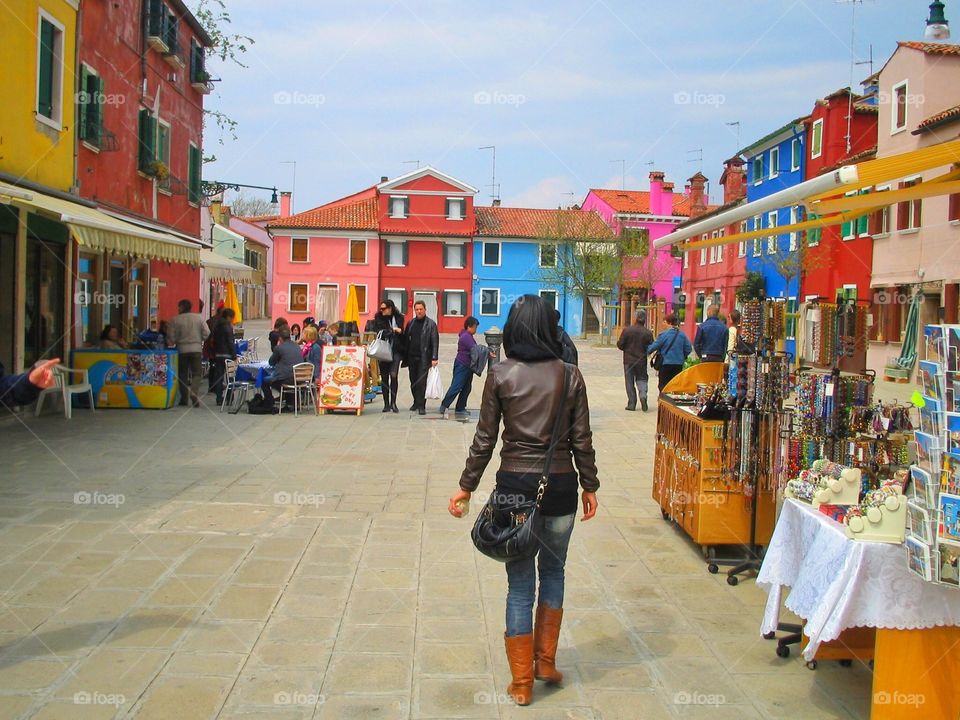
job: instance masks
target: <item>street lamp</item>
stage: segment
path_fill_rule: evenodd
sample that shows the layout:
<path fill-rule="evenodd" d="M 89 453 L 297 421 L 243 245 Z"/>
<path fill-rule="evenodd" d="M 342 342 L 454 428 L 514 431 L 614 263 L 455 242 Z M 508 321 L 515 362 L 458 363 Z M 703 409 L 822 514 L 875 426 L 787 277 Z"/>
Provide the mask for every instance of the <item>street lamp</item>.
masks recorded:
<path fill-rule="evenodd" d="M 929 5 L 930 13 L 929 17 L 926 23 L 926 29 L 924 34 L 925 40 L 944 41 L 950 39 L 949 23 L 945 17 L 944 10 L 944 3 L 940 0 L 935 0 Z"/>
<path fill-rule="evenodd" d="M 260 189 L 272 191 L 271 204 L 278 205 L 278 191 L 276 187 L 255 186 L 237 183 L 218 181 L 201 181 L 201 192 L 204 197 L 211 197 L 220 194 L 229 189 L 239 192 L 240 188 Z"/>

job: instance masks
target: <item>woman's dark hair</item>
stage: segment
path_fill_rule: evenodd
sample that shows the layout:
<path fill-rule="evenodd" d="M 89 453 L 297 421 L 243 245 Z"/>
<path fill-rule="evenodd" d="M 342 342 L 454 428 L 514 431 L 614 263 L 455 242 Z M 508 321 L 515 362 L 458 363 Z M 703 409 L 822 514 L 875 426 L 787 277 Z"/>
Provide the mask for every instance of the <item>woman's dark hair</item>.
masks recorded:
<path fill-rule="evenodd" d="M 380 305 L 384 305 L 391 309 L 392 315 L 396 316 L 400 314 L 398 309 L 395 304 L 393 300 L 388 298 L 381 301 Z M 382 310 L 378 308 L 377 315 L 383 316 Z"/>
<path fill-rule="evenodd" d="M 100 340 L 108 340 L 110 331 L 116 326 L 110 325 L 112 324 L 107 324 L 103 329 L 100 335 Z"/>
<path fill-rule="evenodd" d="M 679 325 L 679 320 L 678 315 L 674 312 L 670 312 L 672 313 L 667 314 L 665 318 L 666 323 L 670 325 L 675 327 Z"/>
<path fill-rule="evenodd" d="M 274 330 L 279 330 L 280 327 L 284 325 L 288 325 L 288 321 L 283 317 L 278 317 L 274 325 Z"/>
<path fill-rule="evenodd" d="M 232 320 L 236 315 L 235 311 L 231 308 L 223 308 L 220 315 L 221 319 L 226 320 Z"/>
<path fill-rule="evenodd" d="M 522 346 L 550 356 L 560 357 L 561 351 L 558 326 L 556 320 L 553 306 L 537 295 L 526 294 L 517 299 L 511 307 L 503 330 L 503 343 L 507 357 L 514 357 L 515 350 Z"/>
<path fill-rule="evenodd" d="M 292 333 L 294 329 L 299 332 L 301 331 L 301 327 L 299 324 L 295 323 L 294 324 L 289 326 L 289 328 L 291 332 Z"/>
<path fill-rule="evenodd" d="M 479 326 L 479 322 L 477 318 L 473 316 L 468 316 L 464 322 L 464 329 L 468 329 L 475 326 Z"/>

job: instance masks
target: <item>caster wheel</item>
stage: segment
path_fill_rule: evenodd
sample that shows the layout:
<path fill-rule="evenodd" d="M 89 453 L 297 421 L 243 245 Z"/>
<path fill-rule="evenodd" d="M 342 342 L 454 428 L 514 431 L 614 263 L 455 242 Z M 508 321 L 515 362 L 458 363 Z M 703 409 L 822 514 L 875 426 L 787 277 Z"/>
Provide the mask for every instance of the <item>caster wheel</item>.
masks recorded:
<path fill-rule="evenodd" d="M 765 640 L 771 640 L 776 639 L 776 635 L 775 630 L 771 632 L 767 633 L 762 636 Z"/>
<path fill-rule="evenodd" d="M 711 546 L 702 545 L 701 548 L 704 559 L 712 560 L 716 558 L 716 548 Z"/>
<path fill-rule="evenodd" d="M 719 570 L 719 566 L 713 563 L 710 563 L 707 567 L 709 573 L 713 574 L 717 574 Z"/>
<path fill-rule="evenodd" d="M 840 659 L 839 662 L 840 666 L 845 667 L 851 667 L 852 665 L 852 660 L 848 659 Z"/>
<path fill-rule="evenodd" d="M 732 575 L 727 577 L 727 584 L 731 586 L 734 586 L 738 585 L 739 579 L 735 576 Z"/>
<path fill-rule="evenodd" d="M 783 658 L 788 658 L 790 655 L 790 650 L 789 646 L 785 645 L 778 645 L 776 651 L 777 656 Z"/>
<path fill-rule="evenodd" d="M 812 671 L 812 670 L 816 670 L 818 665 L 817 661 L 813 660 L 806 663 L 807 670 L 808 669 Z"/>
<path fill-rule="evenodd" d="M 669 513 L 666 513 L 668 512 L 662 510 L 661 513 L 662 519 L 665 521 L 669 521 L 670 519 Z"/>

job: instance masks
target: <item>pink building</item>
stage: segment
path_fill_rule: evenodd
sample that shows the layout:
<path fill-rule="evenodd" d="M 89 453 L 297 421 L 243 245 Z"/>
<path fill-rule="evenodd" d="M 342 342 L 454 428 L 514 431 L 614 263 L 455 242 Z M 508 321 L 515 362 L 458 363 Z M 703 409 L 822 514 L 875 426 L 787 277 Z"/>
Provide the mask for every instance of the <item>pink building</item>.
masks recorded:
<path fill-rule="evenodd" d="M 649 177 L 650 191 L 591 189 L 580 207 L 585 212 L 596 211 L 618 236 L 624 228 L 641 228 L 648 231 L 650 243 L 674 230 L 678 224 L 689 218 L 693 209 L 693 199 L 687 194 L 674 193 L 674 183 L 664 181 L 664 172 L 651 171 Z M 621 292 L 621 303 L 628 302 L 630 297 L 641 303 L 651 302 L 655 298 L 667 301 L 668 310 L 672 304 L 674 289 L 680 285 L 681 259 L 673 256 L 670 248 L 657 250 L 645 259 L 638 258 L 626 264 Z"/>
<path fill-rule="evenodd" d="M 343 318 L 349 285 L 356 285 L 360 312 L 359 329 L 375 314 L 380 293 L 379 280 L 379 263 L 381 243 L 378 231 L 377 195 L 375 185 L 360 192 L 304 212 L 270 221 L 268 228 L 273 237 L 273 284 L 269 305 L 271 318 L 284 317 L 291 323 L 301 324 L 307 316 L 330 322 Z"/>

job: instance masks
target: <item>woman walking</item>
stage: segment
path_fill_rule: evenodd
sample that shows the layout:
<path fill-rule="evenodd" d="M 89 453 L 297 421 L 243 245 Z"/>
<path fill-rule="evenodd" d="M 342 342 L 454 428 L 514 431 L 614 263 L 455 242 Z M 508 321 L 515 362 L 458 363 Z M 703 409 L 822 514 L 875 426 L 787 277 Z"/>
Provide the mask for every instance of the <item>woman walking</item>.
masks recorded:
<path fill-rule="evenodd" d="M 596 492 L 599 488 L 585 383 L 579 369 L 558 359 L 561 352 L 559 332 L 552 306 L 538 296 L 524 295 L 511 308 L 503 331 L 506 360 L 491 367 L 485 384 L 477 429 L 460 481 L 460 490 L 449 499 L 448 511 L 457 518 L 464 514 L 457 503 L 468 500 L 477 487 L 497 443 L 501 416 L 504 426 L 495 493 L 535 499 L 556 416 L 563 418 L 549 471 L 549 481 L 540 505 L 545 521 L 538 557 L 505 563 L 507 581 L 505 649 L 512 676 L 508 692 L 519 706 L 532 702 L 534 678 L 553 683 L 561 683 L 563 675 L 554 667 L 563 609 L 565 559 L 578 505 L 578 482 L 582 490 L 583 521 L 594 517 L 598 505 Z M 565 373 L 570 372 L 569 385 L 565 385 Z M 532 615 L 536 599 L 536 624 Z"/>
<path fill-rule="evenodd" d="M 440 412 L 446 418 L 449 407 L 456 400 L 455 415 L 464 415 L 466 411 L 466 405 L 472 388 L 473 374 L 471 367 L 471 352 L 477 345 L 474 336 L 478 330 L 479 321 L 474 316 L 468 316 L 464 323 L 464 329 L 459 332 L 457 355 L 455 359 L 451 384 L 441 403 Z"/>
<path fill-rule="evenodd" d="M 381 386 L 384 405 L 383 412 L 399 413 L 397 405 L 398 377 L 402 355 L 402 335 L 404 324 L 404 319 L 397 308 L 393 300 L 387 299 L 380 303 L 379 310 L 373 320 L 373 329 L 377 332 L 384 331 L 383 336 L 390 344 L 393 351 L 393 361 L 378 361 L 381 375 Z"/>
<path fill-rule="evenodd" d="M 692 345 L 686 336 L 679 328 L 679 320 L 676 312 L 670 312 L 665 319 L 667 329 L 658 336 L 647 348 L 648 357 L 657 352 L 662 358 L 662 364 L 658 369 L 658 390 L 662 391 L 667 384 L 678 374 L 682 371 L 684 362 L 693 349 Z"/>
<path fill-rule="evenodd" d="M 225 308 L 221 311 L 219 319 L 213 328 L 213 356 L 210 373 L 213 391 L 216 395 L 217 406 L 223 405 L 224 385 L 226 373 L 226 363 L 228 359 L 237 360 L 233 323 L 235 312 L 232 308 Z"/>

